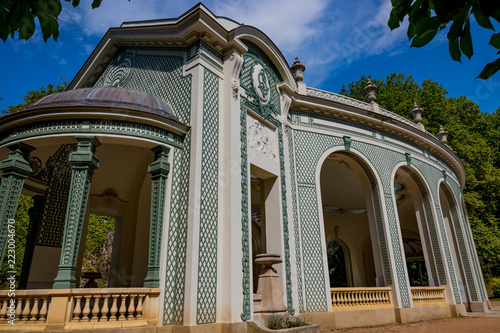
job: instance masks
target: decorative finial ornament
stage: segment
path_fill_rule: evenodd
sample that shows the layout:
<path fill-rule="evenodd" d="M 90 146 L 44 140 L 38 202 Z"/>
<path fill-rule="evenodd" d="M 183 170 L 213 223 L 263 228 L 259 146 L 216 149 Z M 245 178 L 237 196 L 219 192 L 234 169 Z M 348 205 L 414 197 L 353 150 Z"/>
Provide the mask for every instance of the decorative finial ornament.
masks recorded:
<path fill-rule="evenodd" d="M 442 125 L 440 125 L 440 129 L 437 135 L 439 139 L 442 143 L 447 144 L 447 137 L 449 133 L 448 131 L 445 131 Z"/>
<path fill-rule="evenodd" d="M 423 132 L 425 129 L 424 125 L 422 123 L 422 117 L 423 109 L 418 106 L 416 102 L 414 102 L 414 106 L 412 111 L 411 112 L 412 116 L 414 117 L 414 121 Z"/>
<path fill-rule="evenodd" d="M 298 57 L 296 57 L 294 62 L 291 67 L 291 70 L 294 76 L 297 83 L 297 93 L 304 95 L 308 94 L 307 93 L 306 85 L 303 81 L 303 73 L 305 70 L 305 66 L 299 61 Z"/>
<path fill-rule="evenodd" d="M 364 89 L 365 94 L 367 94 L 368 101 L 370 102 L 370 103 L 375 101 L 376 100 L 376 96 L 375 94 L 377 90 L 377 87 L 369 78 L 367 83 Z"/>
<path fill-rule="evenodd" d="M 294 75 L 297 82 L 301 82 L 303 79 L 303 73 L 305 70 L 305 66 L 299 61 L 298 57 L 296 57 L 294 62 L 291 67 L 292 72 Z"/>

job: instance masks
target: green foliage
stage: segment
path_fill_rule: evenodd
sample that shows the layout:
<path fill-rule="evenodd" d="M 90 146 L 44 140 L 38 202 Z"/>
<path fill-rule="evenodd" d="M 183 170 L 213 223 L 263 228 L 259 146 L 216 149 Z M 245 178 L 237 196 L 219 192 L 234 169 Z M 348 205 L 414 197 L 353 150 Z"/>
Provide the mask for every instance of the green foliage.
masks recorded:
<path fill-rule="evenodd" d="M 346 257 L 343 249 L 340 244 L 332 240 L 328 243 L 327 248 L 327 254 L 329 271 L 330 283 L 330 287 L 347 287 L 347 271 L 345 259 Z"/>
<path fill-rule="evenodd" d="M 33 36 L 36 28 L 35 19 L 38 19 L 45 42 L 52 36 L 56 42 L 59 34 L 59 25 L 57 19 L 62 10 L 62 5 L 60 0 L 3 0 L 0 9 L 0 38 L 5 42 L 8 37 L 14 38 L 16 31 L 19 35 L 19 40 L 23 39 L 27 40 Z M 100 6 L 102 0 L 93 0 L 92 5 L 93 9 Z M 76 7 L 80 4 L 80 0 L 64 0 L 67 2 L 72 2 L 73 7 Z"/>
<path fill-rule="evenodd" d="M 22 272 L 22 268 L 26 244 L 26 240 L 28 233 L 30 223 L 30 219 L 28 211 L 32 207 L 34 202 L 32 197 L 24 195 L 21 195 L 16 214 L 14 226 L 15 226 L 15 267 L 13 270 L 16 271 L 16 289 L 18 286 Z M 6 279 L 9 274 L 6 272 L 12 270 L 8 266 L 8 257 L 6 251 L 0 271 L 0 289 L 5 290 L 8 285 L 8 281 Z"/>
<path fill-rule="evenodd" d="M 8 108 L 0 112 L 5 115 L 20 111 L 29 105 L 43 98 L 44 97 L 54 93 L 62 92 L 67 89 L 68 84 L 66 80 L 61 77 L 61 82 L 57 83 L 56 85 L 52 84 L 47 84 L 47 86 L 42 86 L 39 90 L 31 91 L 27 92 L 24 98 L 24 103 L 13 106 L 8 106 Z"/>
<path fill-rule="evenodd" d="M 271 316 L 267 317 L 266 324 L 267 328 L 274 330 L 286 329 L 289 328 L 299 327 L 308 325 L 308 323 L 303 319 L 299 317 L 295 317 L 285 318 L 279 315 L 269 315 Z"/>
<path fill-rule="evenodd" d="M 500 109 L 490 114 L 482 112 L 477 104 L 462 96 L 457 98 L 447 97 L 447 90 L 439 83 L 431 79 L 425 80 L 420 83 L 414 81 L 410 75 L 392 73 L 382 80 L 372 79 L 378 86 L 377 101 L 380 106 L 411 120 L 410 112 L 415 101 L 424 109 L 423 116 L 423 122 L 429 132 L 437 134 L 440 125 L 450 132 L 448 143 L 461 159 L 466 171 L 467 181 L 464 191 L 464 199 L 478 254 L 486 280 L 493 275 L 500 274 L 500 270 L 497 266 L 500 260 Z M 367 101 L 363 89 L 368 79 L 363 75 L 359 80 L 342 87 L 341 94 Z"/>
<path fill-rule="evenodd" d="M 494 299 L 495 298 L 500 298 L 500 278 L 496 278 L 494 280 L 493 278 L 492 290 Z"/>
<path fill-rule="evenodd" d="M 97 280 L 96 281 L 99 287 L 106 287 L 110 272 L 110 268 L 112 248 L 113 239 L 114 235 L 115 219 L 110 217 L 94 214 L 90 214 L 87 231 L 82 267 L 82 272 L 98 272 L 102 274 L 102 278 Z M 82 280 L 81 284 L 84 284 Z"/>
<path fill-rule="evenodd" d="M 410 286 L 428 286 L 428 275 L 426 269 L 425 262 L 422 260 L 418 261 L 408 261 L 406 265 L 407 265 L 408 277 L 409 278 Z"/>
<path fill-rule="evenodd" d="M 392 30 L 398 28 L 407 15 L 409 23 L 407 33 L 408 38 L 412 40 L 411 47 L 421 47 L 429 43 L 436 35 L 438 31 L 443 29 L 450 24 L 447 36 L 449 44 L 449 52 L 452 59 L 460 62 L 462 53 L 470 59 L 474 53 L 470 28 L 472 15 L 481 28 L 494 30 L 491 18 L 500 23 L 500 2 L 488 0 L 461 1 L 437 0 L 392 0 L 392 8 L 388 22 L 388 25 Z M 488 78 L 500 69 L 500 58 L 486 65 L 478 77 L 484 79 Z M 500 33 L 492 34 L 489 44 L 500 51 Z"/>

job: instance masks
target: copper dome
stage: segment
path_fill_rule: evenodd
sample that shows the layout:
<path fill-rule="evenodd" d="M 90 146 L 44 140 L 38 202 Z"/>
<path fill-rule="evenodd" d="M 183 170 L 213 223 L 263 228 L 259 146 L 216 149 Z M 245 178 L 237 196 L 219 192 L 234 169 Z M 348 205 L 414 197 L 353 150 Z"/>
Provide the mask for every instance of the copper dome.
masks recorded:
<path fill-rule="evenodd" d="M 69 108 L 79 107 L 94 108 L 108 108 L 141 111 L 157 114 L 178 121 L 178 119 L 174 114 L 170 105 L 164 101 L 148 93 L 140 91 L 129 89 L 113 87 L 98 87 L 94 88 L 85 88 L 70 90 L 49 95 L 23 109 L 25 111 L 36 109 Z"/>

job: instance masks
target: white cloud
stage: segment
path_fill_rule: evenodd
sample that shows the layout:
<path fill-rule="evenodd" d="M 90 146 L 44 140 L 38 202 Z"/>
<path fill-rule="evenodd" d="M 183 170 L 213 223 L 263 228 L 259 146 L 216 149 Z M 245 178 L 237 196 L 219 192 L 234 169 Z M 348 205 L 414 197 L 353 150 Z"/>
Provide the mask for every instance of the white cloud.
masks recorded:
<path fill-rule="evenodd" d="M 390 31 L 387 22 L 391 8 L 390 2 L 386 0 L 355 2 L 336 0 L 261 0 L 248 1 L 240 0 L 212 0 L 203 2 L 215 15 L 228 17 L 244 24 L 255 26 L 271 38 L 291 64 L 296 55 L 306 66 L 305 81 L 307 85 L 317 86 L 337 70 L 345 70 L 351 63 L 363 60 L 371 56 L 383 54 L 387 56 L 403 52 L 409 46 L 401 44 L 406 38 L 406 24 L 394 31 Z M 61 25 L 78 26 L 85 36 L 102 36 L 111 27 L 118 27 L 122 22 L 177 17 L 196 4 L 197 0 L 174 1 L 154 0 L 104 0 L 99 8 L 91 10 L 91 0 L 83 0 L 78 8 L 73 8 L 66 2 L 59 20 Z M 82 44 L 86 54 L 90 53 L 88 43 Z"/>

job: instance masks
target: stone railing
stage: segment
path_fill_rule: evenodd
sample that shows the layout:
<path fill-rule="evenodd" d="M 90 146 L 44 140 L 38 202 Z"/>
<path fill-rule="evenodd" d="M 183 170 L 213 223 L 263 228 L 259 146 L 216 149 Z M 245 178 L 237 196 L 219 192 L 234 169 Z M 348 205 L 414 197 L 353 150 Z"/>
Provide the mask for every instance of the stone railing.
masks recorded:
<path fill-rule="evenodd" d="M 372 308 L 388 308 L 393 307 L 391 297 L 391 287 L 363 287 L 361 288 L 331 288 L 332 306 L 334 310 L 350 310 Z"/>
<path fill-rule="evenodd" d="M 8 297 L 8 293 L 4 293 L 0 298 L 1 305 L 0 310 L 0 325 L 13 318 L 17 321 L 26 322 L 33 322 L 44 323 L 46 322 L 49 304 L 49 296 L 42 291 L 34 290 L 32 294 L 18 293 L 15 298 Z"/>
<path fill-rule="evenodd" d="M 15 297 L 10 297 L 9 291 L 0 291 L 0 331 L 15 328 L 20 331 L 29 330 L 69 330 L 107 328 L 118 328 L 146 326 L 157 326 L 158 320 L 158 297 L 161 290 L 154 288 L 79 288 L 75 289 L 23 290 L 15 290 Z"/>
<path fill-rule="evenodd" d="M 445 287 L 411 287 L 411 291 L 412 295 L 413 303 L 414 306 L 422 306 L 433 305 L 448 304 L 445 294 Z"/>

